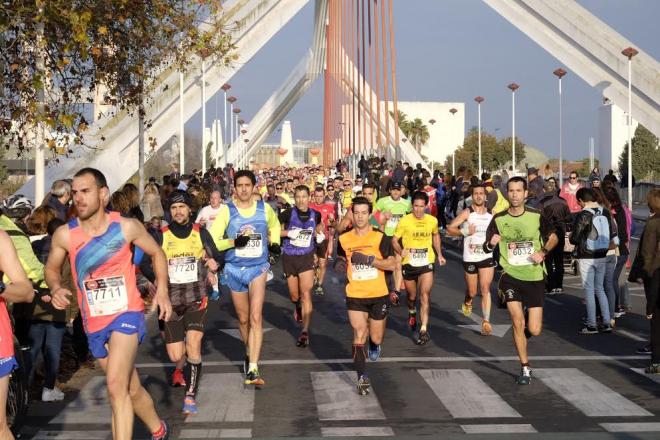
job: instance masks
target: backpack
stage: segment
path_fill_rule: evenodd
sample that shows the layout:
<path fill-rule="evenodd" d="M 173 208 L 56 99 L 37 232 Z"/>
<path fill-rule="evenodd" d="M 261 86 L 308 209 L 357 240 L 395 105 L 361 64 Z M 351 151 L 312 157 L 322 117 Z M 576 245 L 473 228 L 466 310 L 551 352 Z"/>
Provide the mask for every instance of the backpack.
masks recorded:
<path fill-rule="evenodd" d="M 497 199 L 495 204 L 491 210 L 493 214 L 498 214 L 496 213 L 502 212 L 509 209 L 509 204 L 508 200 L 507 200 L 499 189 L 495 189 L 495 190 L 497 194 Z"/>
<path fill-rule="evenodd" d="M 604 214 L 601 208 L 585 208 L 584 210 L 592 214 L 591 223 L 591 229 L 587 237 L 585 245 L 587 250 L 591 252 L 605 252 L 609 249 L 610 237 L 610 224 L 607 217 Z"/>

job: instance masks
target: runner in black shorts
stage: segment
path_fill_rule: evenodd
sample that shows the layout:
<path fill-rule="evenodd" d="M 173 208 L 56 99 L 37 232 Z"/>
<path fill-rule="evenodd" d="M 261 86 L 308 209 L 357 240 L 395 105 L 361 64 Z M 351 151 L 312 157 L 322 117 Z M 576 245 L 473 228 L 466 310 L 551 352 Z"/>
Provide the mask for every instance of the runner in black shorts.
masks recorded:
<path fill-rule="evenodd" d="M 500 262 L 504 270 L 498 294 L 502 295 L 512 320 L 514 341 L 521 364 L 521 373 L 516 379 L 516 384 L 525 385 L 530 384 L 532 372 L 528 360 L 526 335 L 535 336 L 540 335 L 542 327 L 544 284 L 544 270 L 543 262 L 546 254 L 555 247 L 558 241 L 552 222 L 543 218 L 541 212 L 525 207 L 524 202 L 527 197 L 527 182 L 520 177 L 515 176 L 507 182 L 509 209 L 494 216 L 487 229 L 486 240 L 483 246 L 485 252 L 492 252 L 495 247 L 499 245 L 500 255 Z M 528 314 L 526 319 L 524 306 Z"/>

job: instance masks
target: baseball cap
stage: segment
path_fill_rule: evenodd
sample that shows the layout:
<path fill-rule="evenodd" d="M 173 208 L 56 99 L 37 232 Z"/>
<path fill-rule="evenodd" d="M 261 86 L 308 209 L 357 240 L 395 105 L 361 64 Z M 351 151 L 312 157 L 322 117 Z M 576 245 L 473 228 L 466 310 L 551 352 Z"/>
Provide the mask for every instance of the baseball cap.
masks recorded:
<path fill-rule="evenodd" d="M 530 167 L 529 169 L 528 167 L 527 174 L 529 175 L 534 174 L 538 174 L 538 169 L 534 167 Z"/>
<path fill-rule="evenodd" d="M 397 181 L 395 182 L 393 182 L 392 185 L 390 189 L 392 189 L 401 190 L 402 186 L 401 182 Z"/>

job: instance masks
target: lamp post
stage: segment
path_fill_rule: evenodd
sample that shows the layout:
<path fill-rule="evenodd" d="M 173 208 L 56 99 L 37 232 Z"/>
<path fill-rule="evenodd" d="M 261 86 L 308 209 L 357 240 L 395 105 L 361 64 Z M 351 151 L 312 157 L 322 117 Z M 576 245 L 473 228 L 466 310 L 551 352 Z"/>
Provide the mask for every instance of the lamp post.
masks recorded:
<path fill-rule="evenodd" d="M 515 139 L 515 92 L 519 87 L 519 85 L 515 83 L 512 83 L 507 86 L 512 92 L 512 174 L 515 175 L 516 171 L 516 160 Z"/>
<path fill-rule="evenodd" d="M 559 180 L 560 188 L 563 184 L 563 128 L 562 105 L 562 77 L 566 75 L 567 72 L 561 68 L 555 69 L 553 73 L 558 79 L 559 106 Z"/>
<path fill-rule="evenodd" d="M 206 95 L 205 72 L 205 62 L 202 57 L 201 64 L 201 92 L 202 120 L 202 174 L 206 172 L 206 136 L 205 138 L 206 130 Z"/>
<path fill-rule="evenodd" d="M 225 83 L 221 88 L 224 93 L 224 113 L 223 136 L 223 162 L 226 166 L 227 160 L 227 120 L 227 91 L 231 88 L 231 84 Z"/>
<path fill-rule="evenodd" d="M 484 100 L 484 97 L 478 96 L 474 98 L 478 105 L 478 169 L 480 179 L 483 172 L 482 165 L 482 153 L 481 134 L 482 130 L 481 129 L 481 104 Z"/>
<path fill-rule="evenodd" d="M 235 138 L 233 142 L 237 144 L 238 149 L 234 153 L 236 161 L 239 161 L 241 151 L 240 150 L 240 144 L 237 143 L 241 136 L 240 134 L 240 130 L 238 126 L 238 122 L 239 116 L 241 109 L 235 106 L 232 111 L 234 116 L 233 116 L 231 121 L 232 125 L 232 130 L 235 130 Z"/>
<path fill-rule="evenodd" d="M 633 207 L 632 194 L 632 178 L 633 176 L 632 163 L 632 101 L 632 58 L 639 53 L 634 47 L 628 47 L 622 51 L 622 54 L 628 58 L 628 113 L 627 118 L 628 140 L 628 183 L 627 181 L 628 189 L 628 207 L 631 212 Z"/>
<path fill-rule="evenodd" d="M 184 74 L 181 70 L 179 73 L 179 173 L 184 175 L 185 163 L 185 152 L 184 129 L 185 124 L 184 117 Z"/>
<path fill-rule="evenodd" d="M 454 147 L 453 151 L 452 152 L 452 174 L 455 178 L 455 151 L 457 147 Z M 454 122 L 453 117 L 456 114 L 457 110 L 456 108 L 452 108 L 448 111 L 452 114 L 452 123 Z"/>
<path fill-rule="evenodd" d="M 237 101 L 237 97 L 231 96 L 227 98 L 227 100 L 230 104 L 230 135 L 228 143 L 230 146 L 233 142 L 234 135 L 233 130 L 234 125 L 233 122 L 233 113 L 234 109 L 233 104 Z"/>

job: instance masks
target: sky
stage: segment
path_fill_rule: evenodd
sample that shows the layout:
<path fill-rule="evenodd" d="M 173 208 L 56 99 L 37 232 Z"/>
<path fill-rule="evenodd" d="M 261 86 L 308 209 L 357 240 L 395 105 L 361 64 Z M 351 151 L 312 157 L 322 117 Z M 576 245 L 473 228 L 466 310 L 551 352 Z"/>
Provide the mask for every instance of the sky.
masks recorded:
<path fill-rule="evenodd" d="M 465 130 L 477 125 L 477 110 L 473 98 L 478 95 L 485 97 L 482 107 L 482 128 L 502 138 L 511 134 L 511 93 L 506 85 L 514 81 L 521 86 L 516 93 L 516 135 L 524 142 L 539 149 L 550 157 L 558 157 L 558 111 L 557 80 L 551 71 L 565 66 L 480 0 L 394 0 L 395 37 L 398 98 L 402 101 L 466 102 Z M 277 89 L 310 46 L 312 34 L 314 1 L 310 3 L 232 78 L 232 94 L 238 97 L 242 117 L 248 121 L 259 109 L 264 101 Z M 577 0 L 580 4 L 647 53 L 656 59 L 660 59 L 660 27 L 656 24 L 660 14 L 660 0 Z M 589 138 L 597 136 L 597 112 L 602 100 L 601 94 L 576 75 L 569 72 L 562 81 L 564 109 L 564 150 L 566 159 L 576 160 L 589 156 Z M 318 140 L 322 138 L 323 100 L 323 82 L 319 79 L 286 117 L 292 124 L 294 139 Z M 218 98 L 207 105 L 207 117 L 222 116 L 222 101 Z M 280 137 L 276 132 L 269 141 L 278 142 Z"/>

